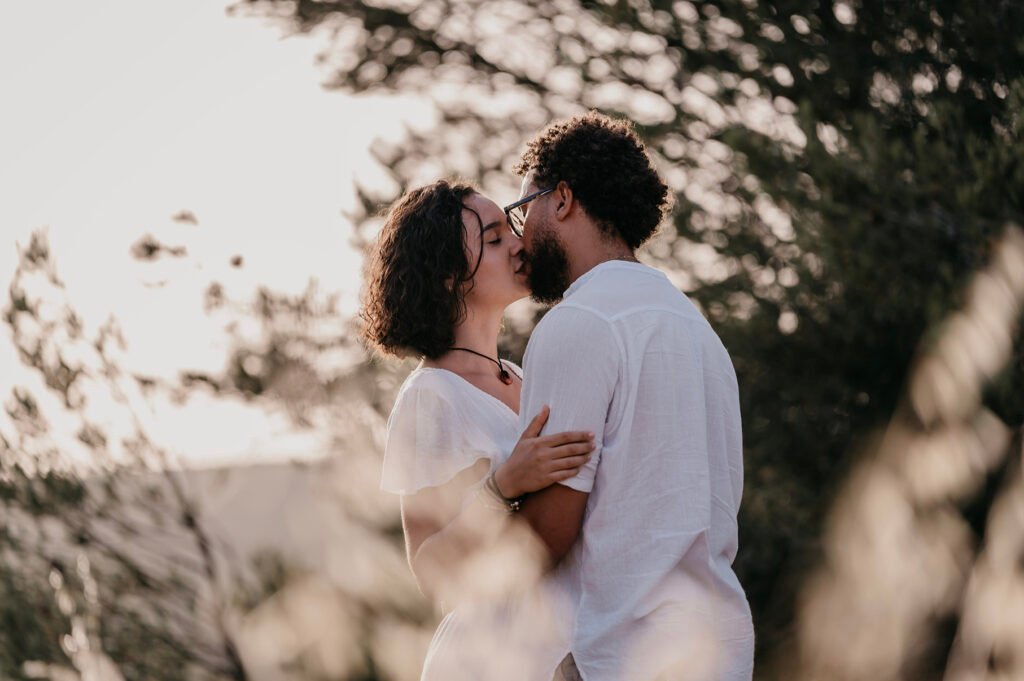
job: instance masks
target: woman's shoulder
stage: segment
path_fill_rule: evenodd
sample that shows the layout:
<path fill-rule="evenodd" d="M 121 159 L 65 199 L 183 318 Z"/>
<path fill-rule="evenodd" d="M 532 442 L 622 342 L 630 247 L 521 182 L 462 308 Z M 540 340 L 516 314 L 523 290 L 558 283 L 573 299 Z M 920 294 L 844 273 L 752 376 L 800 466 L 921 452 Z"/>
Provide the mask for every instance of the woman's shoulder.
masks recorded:
<path fill-rule="evenodd" d="M 491 458 L 494 447 L 474 419 L 466 415 L 472 405 L 468 403 L 469 397 L 444 371 L 419 368 L 407 377 L 400 390 L 388 421 L 381 486 L 386 491 L 408 494 L 423 488 L 443 484 L 480 458 Z"/>
<path fill-rule="evenodd" d="M 401 385 L 398 394 L 400 400 L 404 395 L 424 392 L 431 393 L 450 398 L 454 395 L 454 387 L 449 376 L 445 375 L 448 371 L 438 368 L 420 365 L 409 374 Z"/>
<path fill-rule="evenodd" d="M 461 402 L 464 397 L 453 377 L 446 375 L 446 370 L 420 366 L 409 374 L 399 389 L 392 410 L 392 415 L 402 410 L 415 409 L 414 405 L 427 403 L 446 410 L 458 410 Z"/>

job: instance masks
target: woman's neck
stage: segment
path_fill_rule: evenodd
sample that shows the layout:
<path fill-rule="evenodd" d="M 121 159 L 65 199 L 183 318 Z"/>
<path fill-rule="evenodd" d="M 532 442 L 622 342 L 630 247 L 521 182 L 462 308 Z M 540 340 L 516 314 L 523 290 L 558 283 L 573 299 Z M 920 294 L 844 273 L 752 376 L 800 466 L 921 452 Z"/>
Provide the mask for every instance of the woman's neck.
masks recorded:
<path fill-rule="evenodd" d="M 455 327 L 453 347 L 464 348 L 477 352 L 490 358 L 497 359 L 497 341 L 502 322 L 503 310 L 486 312 L 468 308 L 465 318 Z M 494 364 L 472 353 L 459 351 L 450 351 L 435 360 L 424 362 L 428 366 L 436 366 L 455 371 L 460 374 L 485 373 L 495 372 Z"/>

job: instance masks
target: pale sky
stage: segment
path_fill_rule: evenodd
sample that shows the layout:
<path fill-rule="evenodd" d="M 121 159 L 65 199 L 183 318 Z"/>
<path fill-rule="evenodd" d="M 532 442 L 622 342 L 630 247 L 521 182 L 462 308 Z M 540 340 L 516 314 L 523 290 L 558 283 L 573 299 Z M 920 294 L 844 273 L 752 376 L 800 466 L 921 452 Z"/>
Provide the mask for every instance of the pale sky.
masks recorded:
<path fill-rule="evenodd" d="M 0 284 L 3 297 L 16 265 L 15 242 L 25 245 L 32 230 L 46 226 L 59 272 L 90 333 L 112 314 L 120 321 L 128 341 L 127 369 L 168 378 L 184 367 L 216 371 L 223 363 L 227 344 L 217 325 L 202 312 L 202 292 L 210 280 L 217 280 L 242 299 L 260 283 L 282 292 L 299 292 L 315 277 L 325 292 L 340 291 L 343 310 L 355 309 L 360 262 L 348 244 L 350 230 L 341 213 L 352 200 L 353 173 L 369 184 L 385 181 L 366 151 L 373 138 L 399 135 L 404 122 L 419 126 L 430 122 L 430 107 L 413 100 L 357 99 L 322 89 L 313 56 L 325 41 L 304 36 L 281 40 L 279 29 L 257 20 L 227 17 L 224 3 L 196 0 L 161 3 L 103 0 L 97 2 L 21 3 L 0 7 Z M 317 455 L 317 435 L 292 433 L 283 419 L 238 403 L 197 398 L 181 408 L 151 403 L 147 421 L 166 446 L 199 466 L 246 457 L 268 459 Z M 129 246 L 148 231 L 166 243 L 188 248 L 188 259 L 154 266 L 139 264 L 129 257 Z M 0 399 L 6 400 L 12 384 L 32 385 L 4 334 L 0 339 Z M 198 226 L 173 222 L 170 217 L 184 209 L 196 214 Z M 236 270 L 227 264 L 234 254 L 243 255 L 245 266 Z"/>

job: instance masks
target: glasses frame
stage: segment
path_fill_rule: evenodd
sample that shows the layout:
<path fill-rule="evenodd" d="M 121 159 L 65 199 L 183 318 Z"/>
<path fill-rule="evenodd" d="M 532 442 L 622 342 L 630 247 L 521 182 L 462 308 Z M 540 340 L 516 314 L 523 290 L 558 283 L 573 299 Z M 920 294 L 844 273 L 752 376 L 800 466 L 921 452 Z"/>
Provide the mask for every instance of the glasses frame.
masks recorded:
<path fill-rule="evenodd" d="M 518 214 L 514 217 L 512 211 L 542 196 L 555 191 L 555 187 L 540 190 L 520 199 L 513 203 L 508 205 L 503 208 L 510 229 L 519 238 L 523 238 L 523 226 L 525 223 L 525 217 Z"/>

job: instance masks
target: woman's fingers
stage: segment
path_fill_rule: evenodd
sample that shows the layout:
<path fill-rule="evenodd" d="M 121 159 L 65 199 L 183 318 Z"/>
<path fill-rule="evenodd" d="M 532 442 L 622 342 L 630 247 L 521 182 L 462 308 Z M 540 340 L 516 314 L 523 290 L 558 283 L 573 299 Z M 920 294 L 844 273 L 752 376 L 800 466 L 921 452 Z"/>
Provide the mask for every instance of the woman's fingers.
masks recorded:
<path fill-rule="evenodd" d="M 583 466 L 591 458 L 589 453 L 582 454 L 560 458 L 552 462 L 552 470 L 559 471 L 567 469 L 577 469 Z"/>
<path fill-rule="evenodd" d="M 573 477 L 579 473 L 580 468 L 571 468 L 553 472 L 550 476 L 551 482 L 557 482 L 569 479 Z"/>
<path fill-rule="evenodd" d="M 585 431 L 567 431 L 546 436 L 539 439 L 539 443 L 545 446 L 554 447 L 576 442 L 590 442 L 594 437 L 592 433 Z"/>
<path fill-rule="evenodd" d="M 550 408 L 545 404 L 534 417 L 522 434 L 522 438 L 534 438 L 538 437 L 550 414 Z"/>
<path fill-rule="evenodd" d="M 546 449 L 543 457 L 551 461 L 583 454 L 588 454 L 592 452 L 596 449 L 596 445 L 592 442 L 576 442 Z"/>

